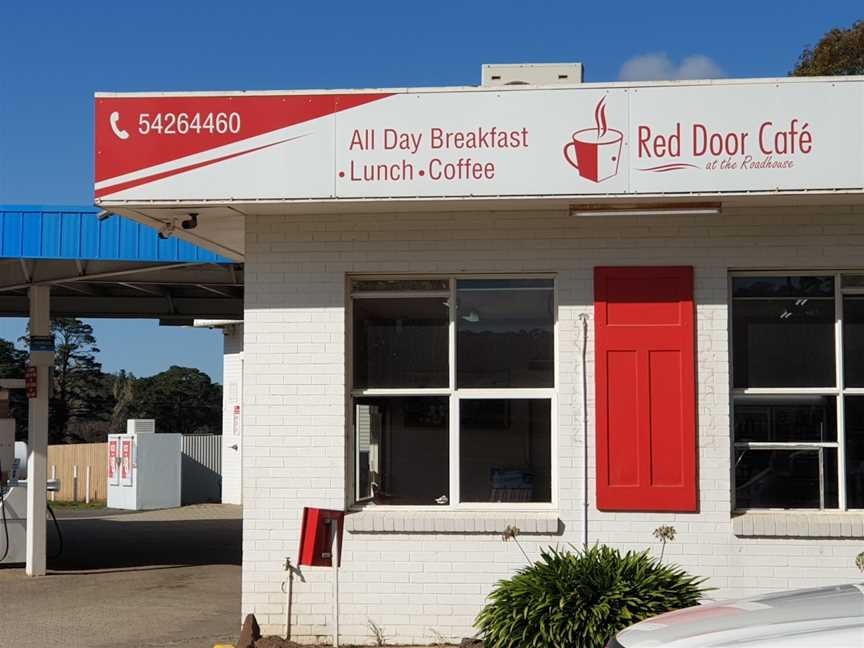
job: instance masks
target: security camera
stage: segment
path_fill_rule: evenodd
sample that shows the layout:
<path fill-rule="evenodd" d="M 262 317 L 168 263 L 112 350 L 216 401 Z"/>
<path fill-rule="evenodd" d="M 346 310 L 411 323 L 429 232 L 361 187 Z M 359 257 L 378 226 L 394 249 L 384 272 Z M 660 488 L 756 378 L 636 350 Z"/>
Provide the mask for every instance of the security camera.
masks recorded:
<path fill-rule="evenodd" d="M 198 223 L 197 219 L 198 213 L 190 212 L 188 219 L 181 222 L 181 227 L 186 230 L 196 229 Z"/>
<path fill-rule="evenodd" d="M 165 224 L 158 230 L 158 237 L 163 240 L 171 237 L 175 233 L 176 229 L 176 225 L 173 221 Z"/>
<path fill-rule="evenodd" d="M 112 212 L 103 209 L 95 215 L 98 221 L 102 221 L 106 220 L 112 216 L 113 214 Z"/>

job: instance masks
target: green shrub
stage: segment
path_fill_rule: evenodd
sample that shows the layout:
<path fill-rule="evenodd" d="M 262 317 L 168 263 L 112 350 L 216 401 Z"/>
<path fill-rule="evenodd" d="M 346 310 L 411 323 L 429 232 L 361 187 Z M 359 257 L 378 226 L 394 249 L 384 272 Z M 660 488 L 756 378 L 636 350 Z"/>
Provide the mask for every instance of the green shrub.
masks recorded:
<path fill-rule="evenodd" d="M 618 631 L 636 622 L 661 613 L 697 604 L 703 592 L 703 579 L 694 578 L 678 567 L 662 564 L 649 556 L 648 552 L 623 554 L 607 546 L 596 546 L 574 553 L 551 548 L 542 552 L 540 560 L 522 569 L 514 576 L 497 584 L 475 622 L 482 635 L 486 648 L 511 648 L 548 647 L 599 648 Z"/>

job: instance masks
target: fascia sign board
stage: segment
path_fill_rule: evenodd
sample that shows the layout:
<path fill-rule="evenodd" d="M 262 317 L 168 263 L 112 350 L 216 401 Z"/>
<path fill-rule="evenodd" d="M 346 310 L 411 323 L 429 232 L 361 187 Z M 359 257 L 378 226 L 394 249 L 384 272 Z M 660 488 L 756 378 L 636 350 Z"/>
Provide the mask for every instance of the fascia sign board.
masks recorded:
<path fill-rule="evenodd" d="M 174 201 L 237 202 L 267 200 L 295 201 L 475 197 L 598 197 L 649 194 L 716 194 L 749 192 L 864 191 L 864 80 L 842 80 L 660 84 L 629 87 L 586 85 L 580 87 L 507 90 L 472 89 L 330 93 L 99 95 L 96 99 L 96 200 L 105 204 Z"/>

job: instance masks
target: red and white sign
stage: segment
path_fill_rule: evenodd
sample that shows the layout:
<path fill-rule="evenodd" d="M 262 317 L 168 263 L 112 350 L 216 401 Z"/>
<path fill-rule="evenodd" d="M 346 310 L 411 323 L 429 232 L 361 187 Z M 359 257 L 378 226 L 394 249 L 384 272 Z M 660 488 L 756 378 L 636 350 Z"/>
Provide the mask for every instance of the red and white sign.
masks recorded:
<path fill-rule="evenodd" d="M 38 398 L 38 366 L 28 366 L 25 371 L 25 390 L 28 399 L 34 399 Z"/>
<path fill-rule="evenodd" d="M 118 472 L 117 468 L 118 460 L 118 439 L 110 439 L 108 445 L 108 465 L 107 467 L 109 483 L 116 486 L 118 482 Z"/>
<path fill-rule="evenodd" d="M 96 198 L 103 202 L 176 201 L 219 201 L 602 195 L 863 189 L 864 185 L 864 81 L 829 81 L 782 80 L 642 85 L 631 87 L 593 85 L 556 89 L 469 89 L 362 93 L 292 94 L 98 95 L 96 101 Z"/>
<path fill-rule="evenodd" d="M 120 480 L 123 485 L 131 485 L 132 477 L 132 440 L 128 438 L 123 438 L 121 442 Z"/>
<path fill-rule="evenodd" d="M 274 192 L 273 197 L 285 196 L 286 189 L 298 191 L 303 182 L 316 181 L 304 191 L 316 195 L 328 195 L 332 184 L 326 162 L 332 155 L 332 121 L 336 113 L 388 96 L 384 94 L 268 94 L 264 95 L 239 94 L 223 96 L 203 95 L 185 96 L 167 95 L 98 97 L 96 101 L 96 198 L 169 192 L 189 198 L 201 192 L 210 193 L 205 184 L 224 177 L 230 184 L 220 195 L 227 198 Z M 261 168 L 268 169 L 260 179 L 255 179 Z M 282 181 L 271 185 L 274 177 Z"/>
<path fill-rule="evenodd" d="M 861 189 L 864 185 L 864 133 L 864 83 L 799 82 L 756 83 L 727 86 L 693 86 L 677 88 L 671 94 L 660 87 L 633 90 L 630 105 L 630 192 L 715 192 L 826 189 Z"/>
<path fill-rule="evenodd" d="M 623 133 L 619 130 L 608 128 L 605 112 L 605 96 L 599 100 L 595 110 L 595 126 L 581 129 L 573 133 L 572 138 L 564 147 L 564 156 L 568 163 L 579 172 L 580 176 L 594 182 L 600 182 L 617 175 L 619 168 L 623 137 Z"/>

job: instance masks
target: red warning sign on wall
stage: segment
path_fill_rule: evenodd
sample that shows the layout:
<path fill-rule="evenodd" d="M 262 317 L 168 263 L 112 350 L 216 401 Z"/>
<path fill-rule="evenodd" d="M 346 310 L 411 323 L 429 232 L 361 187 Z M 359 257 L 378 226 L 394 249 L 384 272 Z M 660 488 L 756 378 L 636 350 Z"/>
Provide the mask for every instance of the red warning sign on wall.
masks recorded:
<path fill-rule="evenodd" d="M 38 396 L 38 368 L 35 366 L 30 366 L 26 368 L 25 377 L 25 387 L 28 400 L 29 399 L 36 399 Z"/>

